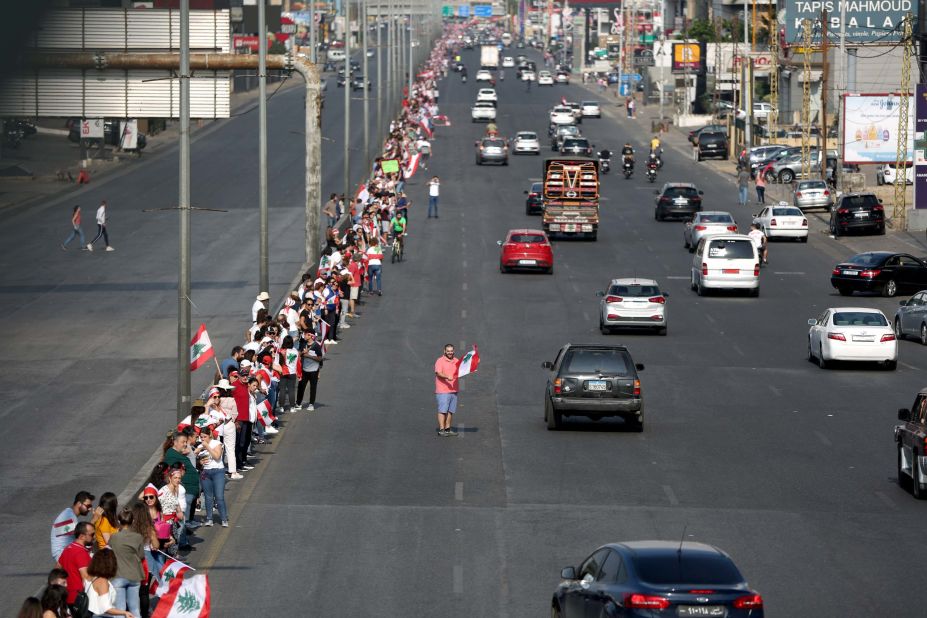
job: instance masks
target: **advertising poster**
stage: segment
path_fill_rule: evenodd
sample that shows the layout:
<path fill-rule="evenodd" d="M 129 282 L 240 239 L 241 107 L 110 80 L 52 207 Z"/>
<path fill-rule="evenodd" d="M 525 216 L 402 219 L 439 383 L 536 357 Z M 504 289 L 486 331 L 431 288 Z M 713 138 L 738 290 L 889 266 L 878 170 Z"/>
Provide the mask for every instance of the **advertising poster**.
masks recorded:
<path fill-rule="evenodd" d="M 845 141 L 843 157 L 846 162 L 852 164 L 881 163 L 897 161 L 899 109 L 899 96 L 894 94 L 872 94 L 870 95 L 847 95 L 844 99 L 844 111 L 843 116 Z M 913 152 L 914 124 L 915 108 L 914 101 L 909 101 L 908 143 L 906 147 L 906 160 L 912 160 Z"/>
<path fill-rule="evenodd" d="M 700 62 L 701 56 L 699 43 L 673 43 L 672 68 L 672 73 L 682 73 L 686 71 L 697 72 L 700 67 Z"/>
<path fill-rule="evenodd" d="M 905 15 L 910 12 L 917 16 L 918 9 L 916 4 L 911 0 L 780 0 L 778 7 L 785 10 L 786 40 L 791 45 L 799 44 L 802 39 L 802 21 L 807 18 L 813 23 L 821 19 L 821 9 L 827 9 L 829 16 L 828 31 L 837 32 L 841 30 L 840 16 L 842 3 L 846 19 L 845 32 L 848 43 L 873 43 L 888 44 L 900 41 L 902 35 L 901 23 Z M 820 43 L 820 29 L 816 29 L 815 44 Z"/>
<path fill-rule="evenodd" d="M 914 171 L 914 208 L 919 209 L 927 208 L 927 139 L 924 138 L 927 134 L 927 85 L 919 84 L 916 86 L 915 103 L 915 114 L 914 155 L 913 159 Z"/>

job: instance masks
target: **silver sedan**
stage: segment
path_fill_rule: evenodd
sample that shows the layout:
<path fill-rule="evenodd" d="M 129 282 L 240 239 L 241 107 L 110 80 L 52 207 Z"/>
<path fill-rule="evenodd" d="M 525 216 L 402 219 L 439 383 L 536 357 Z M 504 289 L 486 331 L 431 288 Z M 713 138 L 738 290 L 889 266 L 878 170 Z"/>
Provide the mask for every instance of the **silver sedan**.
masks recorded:
<path fill-rule="evenodd" d="M 535 132 L 527 131 L 520 131 L 515 136 L 513 142 L 513 154 L 520 154 L 527 153 L 540 155 L 540 146 L 538 137 Z"/>
<path fill-rule="evenodd" d="M 684 228 L 684 247 L 693 253 L 702 237 L 721 234 L 737 233 L 737 226 L 733 217 L 730 213 L 722 211 L 704 211 L 695 213 L 692 219 L 687 221 Z"/>
<path fill-rule="evenodd" d="M 793 205 L 803 210 L 814 208 L 830 209 L 833 202 L 830 189 L 823 180 L 804 180 L 798 182 L 793 194 Z"/>
<path fill-rule="evenodd" d="M 919 340 L 922 345 L 927 345 L 927 291 L 921 291 L 914 295 L 906 301 L 900 302 L 893 321 L 895 334 L 898 339 L 902 339 L 907 336 L 911 336 Z"/>

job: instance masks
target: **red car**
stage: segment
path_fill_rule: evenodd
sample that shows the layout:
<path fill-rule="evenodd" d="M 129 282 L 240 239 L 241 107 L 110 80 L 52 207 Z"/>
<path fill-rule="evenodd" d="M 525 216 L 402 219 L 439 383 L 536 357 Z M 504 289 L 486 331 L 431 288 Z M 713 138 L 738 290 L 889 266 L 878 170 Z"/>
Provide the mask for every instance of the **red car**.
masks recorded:
<path fill-rule="evenodd" d="M 496 242 L 502 247 L 500 259 L 500 271 L 504 273 L 514 269 L 544 270 L 547 274 L 552 274 L 554 265 L 551 245 L 547 236 L 543 230 L 533 229 L 515 229 L 509 231 L 505 241 Z"/>

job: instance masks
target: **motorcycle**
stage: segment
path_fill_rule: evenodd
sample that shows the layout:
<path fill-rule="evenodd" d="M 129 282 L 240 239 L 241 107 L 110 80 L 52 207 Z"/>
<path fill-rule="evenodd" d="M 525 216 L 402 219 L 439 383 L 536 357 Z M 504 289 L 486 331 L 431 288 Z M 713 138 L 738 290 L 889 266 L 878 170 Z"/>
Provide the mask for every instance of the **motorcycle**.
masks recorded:
<path fill-rule="evenodd" d="M 461 77 L 461 81 L 462 83 L 466 83 L 467 81 L 467 75 L 465 74 L 464 73 Z"/>
<path fill-rule="evenodd" d="M 658 166 L 657 162 L 652 162 L 648 164 L 647 173 L 647 178 L 650 183 L 654 183 L 656 179 Z"/>
<path fill-rule="evenodd" d="M 609 173 L 610 169 L 610 158 L 599 158 L 599 168 L 602 173 L 605 174 Z"/>
<path fill-rule="evenodd" d="M 623 172 L 626 179 L 629 179 L 633 173 L 633 162 L 629 160 L 625 160 L 623 163 Z"/>

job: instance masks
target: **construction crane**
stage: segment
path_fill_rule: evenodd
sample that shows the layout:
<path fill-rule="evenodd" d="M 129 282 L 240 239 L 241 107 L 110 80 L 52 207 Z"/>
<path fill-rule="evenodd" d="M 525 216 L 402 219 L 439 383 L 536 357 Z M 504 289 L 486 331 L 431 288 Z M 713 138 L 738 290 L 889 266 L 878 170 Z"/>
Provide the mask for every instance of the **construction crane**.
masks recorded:
<path fill-rule="evenodd" d="M 811 171 L 810 149 L 811 135 L 811 90 L 810 86 L 811 76 L 812 32 L 812 22 L 808 19 L 804 19 L 802 23 L 803 67 L 803 90 L 801 116 L 802 133 L 801 142 L 802 178 L 809 178 Z"/>
<path fill-rule="evenodd" d="M 906 229 L 906 167 L 908 163 L 908 139 L 909 107 L 911 80 L 911 59 L 914 52 L 912 34 L 912 14 L 908 12 L 903 19 L 902 26 L 902 37 L 903 49 L 901 79 L 899 90 L 899 119 L 898 124 L 894 192 L 893 224 L 896 229 Z"/>

